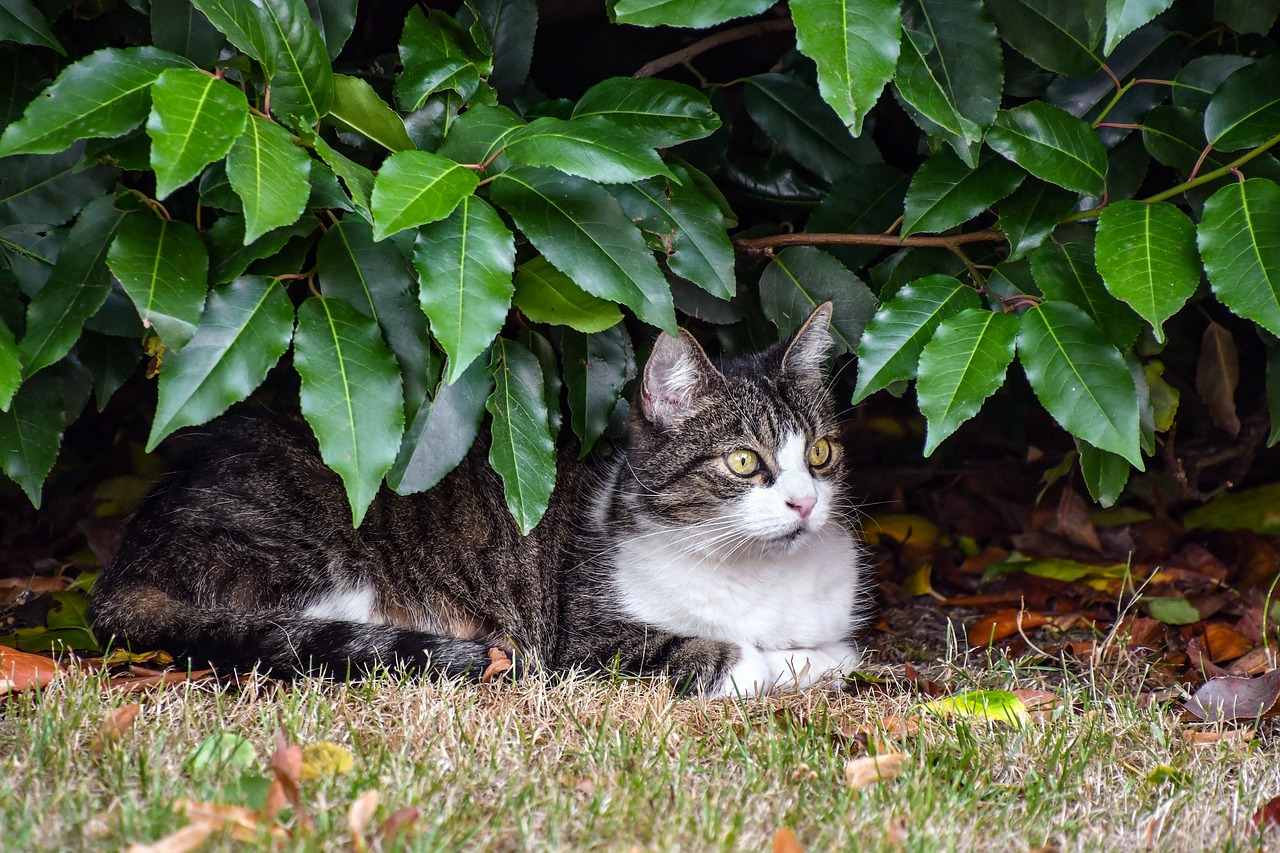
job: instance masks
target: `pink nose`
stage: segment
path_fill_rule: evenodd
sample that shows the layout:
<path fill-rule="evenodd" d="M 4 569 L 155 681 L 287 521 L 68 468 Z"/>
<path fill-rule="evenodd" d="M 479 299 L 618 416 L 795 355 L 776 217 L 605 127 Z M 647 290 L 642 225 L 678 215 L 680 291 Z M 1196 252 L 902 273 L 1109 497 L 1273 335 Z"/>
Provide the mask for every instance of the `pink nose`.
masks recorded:
<path fill-rule="evenodd" d="M 802 521 L 807 521 L 813 510 L 817 500 L 816 496 L 806 496 L 804 497 L 792 497 L 787 500 L 787 506 L 795 511 L 799 516 Z"/>

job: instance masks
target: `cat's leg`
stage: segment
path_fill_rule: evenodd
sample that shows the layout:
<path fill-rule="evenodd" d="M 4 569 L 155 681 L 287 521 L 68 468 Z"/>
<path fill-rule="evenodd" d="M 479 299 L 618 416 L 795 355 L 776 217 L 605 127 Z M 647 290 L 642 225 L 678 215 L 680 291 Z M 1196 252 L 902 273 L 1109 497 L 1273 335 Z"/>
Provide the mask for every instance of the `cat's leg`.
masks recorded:
<path fill-rule="evenodd" d="M 781 649 L 765 650 L 761 652 L 774 685 L 781 689 L 802 689 L 817 684 L 836 680 L 858 665 L 861 656 L 854 646 L 846 642 L 839 642 L 815 648 Z"/>

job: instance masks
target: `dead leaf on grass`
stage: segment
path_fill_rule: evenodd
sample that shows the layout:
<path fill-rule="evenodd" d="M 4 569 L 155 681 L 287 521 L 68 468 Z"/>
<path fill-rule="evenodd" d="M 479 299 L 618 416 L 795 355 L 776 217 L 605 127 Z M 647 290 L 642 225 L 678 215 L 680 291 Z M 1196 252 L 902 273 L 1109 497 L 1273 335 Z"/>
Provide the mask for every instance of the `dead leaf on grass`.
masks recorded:
<path fill-rule="evenodd" d="M 375 789 L 371 789 L 361 794 L 351 805 L 348 812 L 347 824 L 351 834 L 353 847 L 359 853 L 363 853 L 368 849 L 365 837 L 369 825 L 380 801 L 380 793 Z"/>
<path fill-rule="evenodd" d="M 1018 633 L 1032 630 L 1046 623 L 1045 617 L 1038 613 L 1022 610 L 1007 609 L 982 617 L 970 629 L 967 636 L 970 647 L 977 648 L 983 647 Z"/>
<path fill-rule="evenodd" d="M 1233 662 L 1228 668 L 1230 674 L 1236 676 L 1253 676 L 1261 674 L 1275 667 L 1277 655 L 1273 649 L 1259 647 Z"/>
<path fill-rule="evenodd" d="M 784 826 L 776 832 L 773 841 L 773 847 L 774 853 L 804 853 L 803 847 L 799 843 L 793 830 Z"/>
<path fill-rule="evenodd" d="M 1218 677 L 1208 681 L 1197 690 L 1192 699 L 1184 704 L 1184 708 L 1195 717 L 1208 722 L 1229 721 L 1275 715 L 1280 713 L 1277 702 L 1280 698 L 1280 668 L 1255 678 Z"/>
<path fill-rule="evenodd" d="M 1251 825 L 1256 829 L 1262 827 L 1271 827 L 1280 826 L 1280 795 L 1271 799 L 1258 810 L 1251 818 Z"/>
<path fill-rule="evenodd" d="M 27 690 L 37 687 L 43 688 L 65 673 L 64 668 L 55 661 L 47 657 L 0 646 L 0 695 Z"/>
<path fill-rule="evenodd" d="M 204 845 L 209 838 L 221 828 L 218 824 L 210 821 L 194 821 L 150 844 L 130 844 L 125 853 L 189 853 Z"/>
<path fill-rule="evenodd" d="M 1233 751 L 1237 751 L 1241 749 L 1251 741 L 1254 735 L 1254 729 L 1247 727 L 1217 731 L 1189 729 L 1182 732 L 1183 739 L 1192 747 L 1198 749 L 1215 746 L 1223 744 Z"/>
<path fill-rule="evenodd" d="M 1240 633 L 1219 623 L 1212 622 L 1205 625 L 1204 636 L 1211 657 L 1214 663 L 1221 663 L 1239 658 L 1253 649 L 1254 645 L 1250 640 Z"/>
<path fill-rule="evenodd" d="M 384 822 L 379 832 L 381 838 L 388 841 L 407 835 L 413 831 L 414 826 L 421 816 L 421 808 L 414 806 L 407 806 L 399 809 L 392 813 Z"/>
<path fill-rule="evenodd" d="M 302 801 L 300 786 L 303 762 L 303 751 L 300 745 L 288 743 L 283 730 L 277 730 L 277 745 L 270 762 L 270 767 L 280 787 L 295 811 L 299 827 L 306 832 L 314 831 L 314 825 L 306 811 Z"/>
<path fill-rule="evenodd" d="M 108 746 L 120 740 L 125 733 L 129 730 L 141 709 L 141 704 L 133 703 L 116 709 L 104 718 L 97 734 L 91 744 L 91 754 L 96 757 L 100 756 Z"/>
<path fill-rule="evenodd" d="M 159 687 L 189 682 L 197 682 L 210 680 L 214 679 L 214 671 L 210 669 L 187 672 L 166 672 L 136 676 L 124 676 L 109 678 L 106 683 L 105 688 L 108 692 L 128 694 L 141 691 L 154 687 Z"/>
<path fill-rule="evenodd" d="M 861 757 L 847 760 L 844 769 L 846 782 L 853 790 L 860 790 L 880 781 L 896 778 L 902 773 L 904 761 L 910 756 L 903 753 L 891 753 L 882 755 Z"/>
<path fill-rule="evenodd" d="M 487 683 L 503 673 L 512 669 L 513 663 L 505 652 L 497 648 L 489 648 L 488 655 L 490 662 L 481 675 L 481 681 Z"/>

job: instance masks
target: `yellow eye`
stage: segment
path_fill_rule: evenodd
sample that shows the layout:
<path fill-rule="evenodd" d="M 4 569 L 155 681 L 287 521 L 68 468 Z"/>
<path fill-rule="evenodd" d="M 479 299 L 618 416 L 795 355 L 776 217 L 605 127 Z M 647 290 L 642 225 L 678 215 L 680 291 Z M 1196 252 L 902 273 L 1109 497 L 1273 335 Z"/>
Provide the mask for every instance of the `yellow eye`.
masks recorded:
<path fill-rule="evenodd" d="M 819 438 L 810 447 L 808 451 L 808 462 L 811 467 L 816 468 L 820 468 L 826 465 L 830 461 L 832 454 L 832 448 L 830 442 L 824 438 Z"/>
<path fill-rule="evenodd" d="M 737 449 L 725 455 L 725 462 L 731 471 L 740 476 L 747 477 L 756 473 L 760 467 L 760 460 L 756 453 L 747 449 Z"/>

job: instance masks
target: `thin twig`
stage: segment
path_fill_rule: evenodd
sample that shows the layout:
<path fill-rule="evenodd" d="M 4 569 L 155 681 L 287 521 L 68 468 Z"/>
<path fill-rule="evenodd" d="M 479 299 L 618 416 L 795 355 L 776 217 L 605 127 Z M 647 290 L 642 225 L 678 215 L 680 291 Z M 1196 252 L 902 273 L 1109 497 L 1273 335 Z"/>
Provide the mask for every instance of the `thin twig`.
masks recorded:
<path fill-rule="evenodd" d="M 718 32 L 697 41 L 682 49 L 648 62 L 635 72 L 631 77 L 636 78 L 649 77 L 671 67 L 685 63 L 703 53 L 725 44 L 735 41 L 775 32 L 792 30 L 794 26 L 789 18 L 782 18 L 768 21 L 757 22 Z"/>
<path fill-rule="evenodd" d="M 992 229 L 946 236 L 919 236 L 899 237 L 891 234 L 791 233 L 735 240 L 736 247 L 751 254 L 757 252 L 770 253 L 777 248 L 796 245 L 872 245 L 892 247 L 933 247 L 954 250 L 959 246 L 970 243 L 987 242 L 1003 242 L 1006 238 L 1001 232 Z"/>

